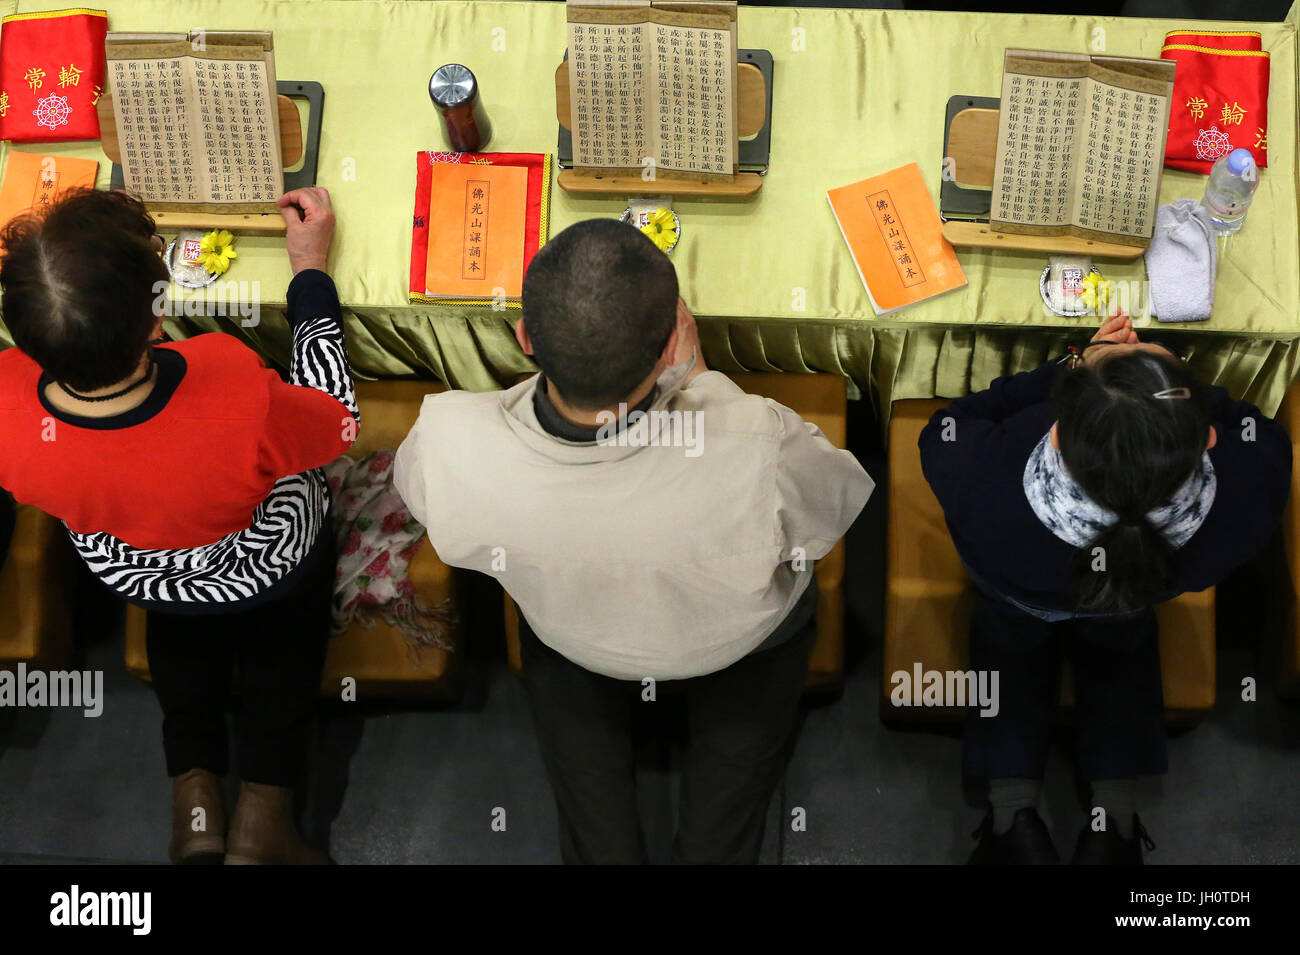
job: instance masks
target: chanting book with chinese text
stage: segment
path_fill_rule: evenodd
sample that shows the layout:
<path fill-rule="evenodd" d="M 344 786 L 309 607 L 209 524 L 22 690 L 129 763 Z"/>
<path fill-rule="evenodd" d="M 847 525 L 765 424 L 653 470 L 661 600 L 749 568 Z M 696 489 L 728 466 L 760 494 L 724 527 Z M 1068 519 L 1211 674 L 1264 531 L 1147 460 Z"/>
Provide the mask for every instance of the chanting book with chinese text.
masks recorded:
<path fill-rule="evenodd" d="M 0 185 L 0 226 L 5 225 L 15 217 L 31 212 L 41 215 L 50 209 L 63 193 L 70 189 L 94 187 L 98 170 L 98 161 L 72 157 L 47 155 L 11 150 L 6 158 L 3 181 Z"/>
<path fill-rule="evenodd" d="M 715 181 L 730 181 L 736 169 L 738 145 L 736 99 L 737 46 L 735 2 L 651 2 L 647 0 L 570 0 L 567 7 L 570 107 L 574 166 L 642 172 L 648 167 L 671 178 L 675 174 Z"/>
<path fill-rule="evenodd" d="M 1159 193 L 1174 76 L 1174 64 L 1167 60 L 1009 49 L 1005 52 L 990 225 L 993 231 L 1033 235 L 1070 235 L 1125 245 L 1146 246 L 1152 236 Z"/>
<path fill-rule="evenodd" d="M 427 252 L 426 295 L 439 298 L 518 299 L 522 295 L 524 244 L 528 180 L 528 170 L 520 166 L 437 163 L 432 168 L 429 220 L 434 226 L 430 231 Z"/>
<path fill-rule="evenodd" d="M 159 210 L 234 213 L 273 212 L 284 187 L 272 38 L 269 32 L 194 31 L 186 34 L 109 33 L 106 41 L 107 71 L 126 187 Z"/>
<path fill-rule="evenodd" d="M 827 196 L 836 221 L 844 237 L 876 315 L 883 315 L 967 285 L 964 273 L 950 244 L 945 240 L 938 212 L 917 164 L 912 163 L 862 181 L 828 191 Z"/>

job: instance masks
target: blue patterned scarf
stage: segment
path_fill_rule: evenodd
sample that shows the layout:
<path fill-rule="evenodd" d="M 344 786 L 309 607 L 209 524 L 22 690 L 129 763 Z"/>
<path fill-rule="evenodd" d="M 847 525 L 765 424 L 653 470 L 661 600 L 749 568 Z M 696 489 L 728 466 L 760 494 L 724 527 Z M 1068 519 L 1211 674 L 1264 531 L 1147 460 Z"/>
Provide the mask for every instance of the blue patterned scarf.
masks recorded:
<path fill-rule="evenodd" d="M 1028 459 L 1023 476 L 1024 491 L 1029 504 L 1040 521 L 1058 538 L 1075 547 L 1084 547 L 1104 530 L 1118 522 L 1120 516 L 1091 500 L 1068 473 L 1059 450 L 1052 446 L 1050 431 L 1039 442 Z M 1217 486 L 1216 474 L 1209 455 L 1204 453 L 1199 469 L 1181 486 L 1168 503 L 1148 512 L 1146 517 L 1174 549 L 1180 548 L 1197 532 L 1214 502 Z"/>

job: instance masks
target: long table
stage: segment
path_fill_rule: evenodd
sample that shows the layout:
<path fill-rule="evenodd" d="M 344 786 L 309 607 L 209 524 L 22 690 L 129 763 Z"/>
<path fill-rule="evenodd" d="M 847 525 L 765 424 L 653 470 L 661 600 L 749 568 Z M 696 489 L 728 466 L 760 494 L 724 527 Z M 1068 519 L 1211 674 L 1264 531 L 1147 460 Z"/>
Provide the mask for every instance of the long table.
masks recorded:
<path fill-rule="evenodd" d="M 1158 333 L 1178 339 L 1205 376 L 1274 413 L 1300 362 L 1300 232 L 1297 209 L 1297 8 L 1285 23 L 1245 24 L 1083 17 L 741 7 L 739 45 L 770 50 L 776 59 L 771 167 L 754 202 L 677 201 L 683 236 L 673 258 L 685 297 L 700 319 L 705 356 L 712 368 L 842 373 L 884 407 L 894 398 L 960 395 L 998 375 L 1031 367 L 1089 333 L 1091 321 L 1046 315 L 1037 291 L 1044 256 L 985 251 L 960 252 L 969 287 L 884 318 L 876 318 L 824 197 L 826 190 L 916 160 L 939 184 L 945 103 L 951 94 L 998 95 L 1004 47 L 1097 51 L 1154 58 L 1171 28 L 1258 29 L 1271 56 L 1269 160 L 1243 232 L 1222 244 L 1214 316 L 1192 327 L 1159 326 Z M 438 116 L 427 96 L 427 78 L 440 63 L 459 60 L 475 70 L 495 133 L 491 150 L 553 152 L 556 140 L 553 75 L 566 46 L 562 3 L 356 0 L 222 0 L 109 0 L 110 30 L 273 29 L 278 77 L 321 82 L 326 90 L 318 179 L 333 195 L 339 224 L 331 266 L 345 308 L 349 350 L 359 376 L 433 377 L 459 388 L 490 390 L 534 369 L 511 334 L 517 312 L 409 304 L 407 290 L 416 153 L 444 147 Z M 284 361 L 290 340 L 282 316 L 289 271 L 281 239 L 241 236 L 228 281 L 245 283 L 262 308 L 259 325 L 243 328 L 238 318 L 179 316 L 173 335 L 218 329 L 242 336 L 272 360 Z M 572 197 L 552 189 L 551 234 L 582 218 L 617 216 L 623 202 Z M 1166 169 L 1160 201 L 1202 195 L 1205 177 Z M 100 185 L 107 185 L 109 167 L 97 142 L 44 146 L 50 153 L 100 158 Z M 1140 282 L 1145 273 L 1141 261 L 1097 263 L 1109 279 Z M 67 0 L 0 0 L 0 13 L 64 8 Z"/>

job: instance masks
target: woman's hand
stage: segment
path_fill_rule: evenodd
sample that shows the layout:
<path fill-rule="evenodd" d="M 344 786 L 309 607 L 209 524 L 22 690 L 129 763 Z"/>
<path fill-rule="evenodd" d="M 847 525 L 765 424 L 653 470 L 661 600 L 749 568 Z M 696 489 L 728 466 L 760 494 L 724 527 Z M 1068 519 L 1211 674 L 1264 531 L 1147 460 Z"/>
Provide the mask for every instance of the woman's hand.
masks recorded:
<path fill-rule="evenodd" d="M 335 219 L 328 191 L 321 187 L 306 187 L 283 194 L 277 202 L 286 224 L 286 248 L 294 276 L 306 269 L 327 270 L 327 260 L 334 230 Z"/>
<path fill-rule="evenodd" d="M 1103 323 L 1091 340 L 1092 342 L 1105 341 L 1121 344 L 1136 344 L 1139 340 L 1128 315 L 1122 312 Z"/>
<path fill-rule="evenodd" d="M 1103 323 L 1082 353 L 1082 363 L 1090 366 L 1097 355 L 1108 353 L 1110 349 L 1100 349 L 1090 346 L 1100 342 L 1115 344 L 1138 344 L 1139 340 L 1128 315 L 1121 312 Z"/>

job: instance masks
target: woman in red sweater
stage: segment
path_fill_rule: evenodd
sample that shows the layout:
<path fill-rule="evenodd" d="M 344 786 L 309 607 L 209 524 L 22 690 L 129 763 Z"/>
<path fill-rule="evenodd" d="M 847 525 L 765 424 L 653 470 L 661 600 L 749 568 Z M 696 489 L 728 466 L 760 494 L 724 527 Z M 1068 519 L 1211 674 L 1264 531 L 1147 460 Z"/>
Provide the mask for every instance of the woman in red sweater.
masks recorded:
<path fill-rule="evenodd" d="M 301 781 L 329 626 L 334 565 L 328 487 L 319 468 L 348 449 L 358 430 L 358 418 L 336 291 L 325 270 L 334 218 L 325 189 L 288 192 L 280 201 L 292 270 L 286 317 L 294 335 L 288 383 L 233 337 L 214 333 L 170 343 L 162 331 L 168 279 L 153 221 L 140 202 L 122 192 L 71 191 L 43 216 L 18 218 L 0 234 L 4 318 L 17 347 L 0 353 L 0 483 L 17 499 L 63 519 L 72 542 L 94 574 L 124 599 L 148 610 L 148 652 L 153 683 L 162 707 L 164 751 L 173 786 L 173 862 L 323 862 L 326 856 L 303 843 L 292 820 L 292 788 Z M 229 766 L 224 716 L 237 672 L 239 694 L 233 710 L 242 785 L 227 837 L 219 780 Z"/>

